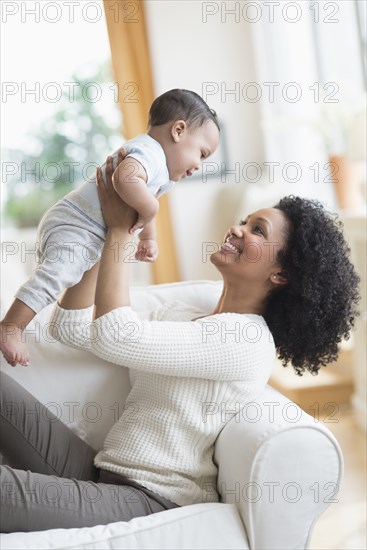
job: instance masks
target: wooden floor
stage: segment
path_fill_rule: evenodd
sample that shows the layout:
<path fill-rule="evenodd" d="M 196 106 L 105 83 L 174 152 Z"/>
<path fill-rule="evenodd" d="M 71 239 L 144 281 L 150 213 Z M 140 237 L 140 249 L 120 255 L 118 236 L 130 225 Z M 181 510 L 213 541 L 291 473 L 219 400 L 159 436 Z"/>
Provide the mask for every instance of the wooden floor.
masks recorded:
<path fill-rule="evenodd" d="M 311 550 L 366 550 L 367 546 L 366 527 L 366 518 L 367 514 L 366 503 L 366 435 L 357 425 L 354 412 L 350 404 L 346 404 L 341 408 L 336 417 L 339 421 L 334 423 L 324 422 L 326 426 L 332 431 L 339 443 L 344 457 L 344 478 L 337 498 L 339 502 L 331 504 L 329 508 L 321 515 L 313 531 L 310 547 Z"/>

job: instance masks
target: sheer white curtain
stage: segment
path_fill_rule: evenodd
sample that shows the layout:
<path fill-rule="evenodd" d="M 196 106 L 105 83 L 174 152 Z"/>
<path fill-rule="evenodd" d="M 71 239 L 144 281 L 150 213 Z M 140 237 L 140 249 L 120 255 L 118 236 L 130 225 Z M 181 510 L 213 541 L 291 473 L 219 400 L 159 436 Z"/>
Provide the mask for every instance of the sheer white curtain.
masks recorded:
<path fill-rule="evenodd" d="M 344 147 L 345 129 L 358 109 L 362 109 L 364 98 L 363 66 L 356 3 L 352 0 L 328 2 L 263 2 L 268 5 L 267 16 L 262 17 L 252 28 L 259 82 L 265 91 L 261 103 L 266 160 L 274 173 L 270 175 L 283 194 L 292 193 L 307 197 L 318 198 L 331 208 L 336 206 L 329 170 L 328 156 L 337 152 Z"/>

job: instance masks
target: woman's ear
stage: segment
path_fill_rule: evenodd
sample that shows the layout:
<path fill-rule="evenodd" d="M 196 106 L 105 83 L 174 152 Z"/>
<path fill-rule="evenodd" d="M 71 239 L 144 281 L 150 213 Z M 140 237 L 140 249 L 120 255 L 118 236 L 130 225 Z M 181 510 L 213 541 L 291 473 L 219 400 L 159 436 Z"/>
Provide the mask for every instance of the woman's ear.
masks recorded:
<path fill-rule="evenodd" d="M 186 130 L 187 126 L 186 122 L 183 120 L 179 120 L 174 122 L 174 123 L 171 127 L 171 133 L 173 140 L 177 143 L 181 140 L 182 136 Z"/>
<path fill-rule="evenodd" d="M 279 285 L 283 285 L 288 283 L 288 280 L 284 272 L 278 272 L 271 275 L 271 281 L 275 284 Z"/>

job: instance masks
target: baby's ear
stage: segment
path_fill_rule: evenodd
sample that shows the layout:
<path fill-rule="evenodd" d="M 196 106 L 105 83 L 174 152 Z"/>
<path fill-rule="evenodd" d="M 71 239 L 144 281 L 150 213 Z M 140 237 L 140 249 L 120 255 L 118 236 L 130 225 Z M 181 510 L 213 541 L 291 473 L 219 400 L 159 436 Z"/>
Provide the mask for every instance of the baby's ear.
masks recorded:
<path fill-rule="evenodd" d="M 173 138 L 173 140 L 177 143 L 179 142 L 187 128 L 187 123 L 183 120 L 177 120 L 179 121 L 175 121 L 171 127 L 171 134 Z"/>

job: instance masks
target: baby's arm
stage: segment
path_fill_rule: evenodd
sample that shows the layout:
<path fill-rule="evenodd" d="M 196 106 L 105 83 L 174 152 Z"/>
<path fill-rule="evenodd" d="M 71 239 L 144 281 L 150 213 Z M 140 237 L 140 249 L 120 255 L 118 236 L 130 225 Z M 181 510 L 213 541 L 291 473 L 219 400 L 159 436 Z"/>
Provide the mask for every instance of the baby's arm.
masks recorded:
<path fill-rule="evenodd" d="M 133 158 L 128 157 L 120 163 L 113 175 L 112 179 L 115 190 L 124 201 L 138 212 L 138 219 L 134 226 L 129 230 L 132 234 L 136 229 L 141 228 L 153 220 L 157 213 L 159 208 L 158 200 L 151 194 L 147 188 L 147 175 L 144 168 L 140 162 Z"/>
<path fill-rule="evenodd" d="M 143 230 L 139 235 L 139 242 L 135 258 L 140 261 L 145 261 L 152 262 L 156 260 L 158 256 L 158 247 L 156 239 L 156 231 L 155 220 L 153 220 L 145 225 Z"/>

